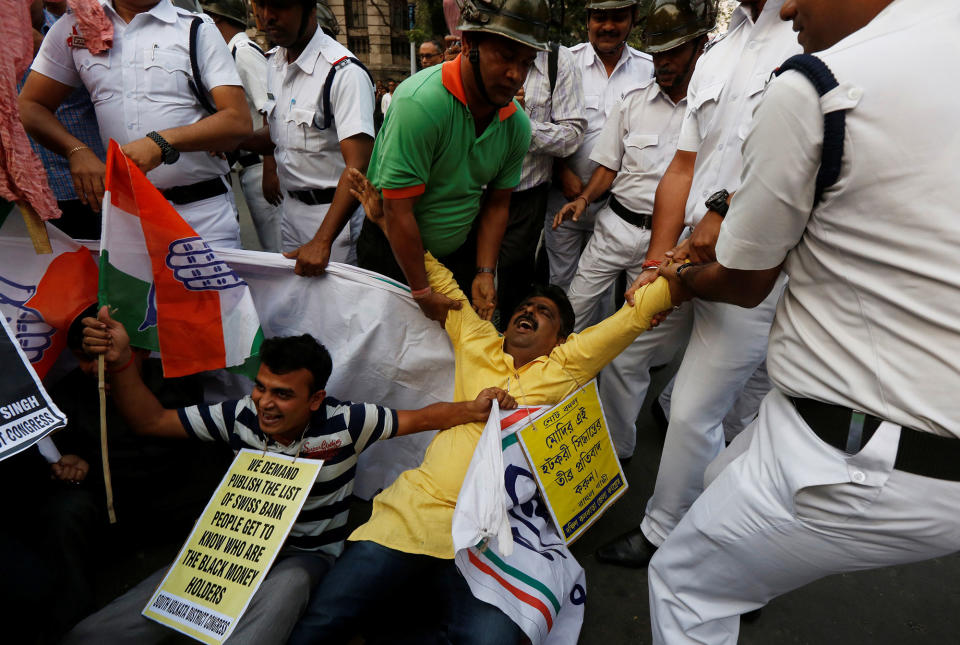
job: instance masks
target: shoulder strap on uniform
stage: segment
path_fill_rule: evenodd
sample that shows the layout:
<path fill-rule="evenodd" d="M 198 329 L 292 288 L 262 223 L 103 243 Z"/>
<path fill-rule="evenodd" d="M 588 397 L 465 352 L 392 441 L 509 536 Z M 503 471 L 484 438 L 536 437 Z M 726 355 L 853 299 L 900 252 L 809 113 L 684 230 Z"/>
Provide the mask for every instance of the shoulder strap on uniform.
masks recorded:
<path fill-rule="evenodd" d="M 253 40 L 247 41 L 247 46 L 253 49 L 262 56 L 266 57 L 263 51 Z M 231 54 L 235 61 L 236 59 L 236 54 L 238 46 L 235 44 L 231 49 Z"/>
<path fill-rule="evenodd" d="M 836 182 L 840 174 L 844 149 L 846 111 L 841 109 L 824 114 L 824 137 L 820 167 L 816 179 L 814 206 L 820 203 L 824 191 Z M 819 58 L 810 54 L 798 54 L 785 61 L 774 73 L 778 76 L 789 70 L 797 71 L 804 75 L 814 86 L 821 97 L 838 86 L 838 81 L 827 65 Z"/>
<path fill-rule="evenodd" d="M 208 97 L 207 91 L 203 83 L 199 68 L 197 54 L 197 44 L 199 28 L 203 21 L 201 17 L 197 16 L 192 19 L 189 37 L 189 55 L 191 64 L 192 78 L 188 83 L 192 92 L 202 107 L 208 112 L 212 114 L 216 112 L 216 108 L 212 103 Z"/>
<path fill-rule="evenodd" d="M 550 93 L 553 93 L 556 83 L 558 71 L 559 43 L 555 43 L 551 42 L 549 45 L 550 49 L 548 53 L 548 74 Z"/>
<path fill-rule="evenodd" d="M 331 89 L 336 72 L 341 68 L 351 64 L 358 65 L 368 76 L 372 84 L 374 83 L 373 78 L 368 69 L 355 57 L 344 56 L 332 64 L 331 68 L 327 75 L 323 85 L 322 96 L 323 127 L 319 129 L 325 129 L 329 128 L 333 120 L 333 113 L 330 99 Z"/>

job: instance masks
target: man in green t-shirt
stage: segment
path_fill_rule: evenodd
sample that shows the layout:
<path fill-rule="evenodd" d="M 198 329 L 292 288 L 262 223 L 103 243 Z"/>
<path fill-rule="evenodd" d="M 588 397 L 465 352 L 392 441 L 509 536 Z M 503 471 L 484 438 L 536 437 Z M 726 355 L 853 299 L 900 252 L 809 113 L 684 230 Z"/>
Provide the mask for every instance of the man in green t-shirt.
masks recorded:
<path fill-rule="evenodd" d="M 374 147 L 368 173 L 372 184 L 382 192 L 387 235 L 366 221 L 357 244 L 359 265 L 407 283 L 425 315 L 439 321 L 457 303 L 430 289 L 424 266 L 424 251 L 429 251 L 451 269 L 460 284 L 472 284 L 472 303 L 482 317 L 489 320 L 496 304 L 494 277 L 499 248 L 508 217 L 510 193 L 519 182 L 522 162 L 530 143 L 530 121 L 514 100 L 539 49 L 546 50 L 549 9 L 546 0 L 465 0 L 462 11 L 463 50 L 458 59 L 423 70 L 398 86 Z"/>

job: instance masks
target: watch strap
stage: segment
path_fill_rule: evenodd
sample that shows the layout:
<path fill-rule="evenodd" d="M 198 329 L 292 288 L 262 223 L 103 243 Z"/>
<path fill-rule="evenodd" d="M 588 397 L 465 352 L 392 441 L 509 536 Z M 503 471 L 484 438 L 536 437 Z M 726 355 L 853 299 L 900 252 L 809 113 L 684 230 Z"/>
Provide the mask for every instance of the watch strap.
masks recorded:
<path fill-rule="evenodd" d="M 163 163 L 167 163 L 170 152 L 174 150 L 173 146 L 156 131 L 150 131 L 145 136 L 155 142 L 159 147 L 161 151 L 161 160 Z"/>

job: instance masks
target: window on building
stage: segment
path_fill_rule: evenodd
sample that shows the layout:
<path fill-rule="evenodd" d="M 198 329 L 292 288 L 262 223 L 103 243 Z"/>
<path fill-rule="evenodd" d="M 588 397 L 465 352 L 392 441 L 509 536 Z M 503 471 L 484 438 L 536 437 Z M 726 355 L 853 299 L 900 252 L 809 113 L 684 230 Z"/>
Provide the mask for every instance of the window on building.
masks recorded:
<path fill-rule="evenodd" d="M 390 26 L 392 32 L 406 32 L 408 28 L 407 12 L 408 12 L 407 2 L 404 0 L 391 0 L 390 7 Z"/>
<path fill-rule="evenodd" d="M 346 23 L 348 28 L 367 28 L 367 9 L 365 0 L 348 0 L 345 4 L 346 16 Z"/>
<path fill-rule="evenodd" d="M 368 36 L 348 36 L 348 48 L 354 55 L 368 55 L 370 52 L 370 44 Z"/>
<path fill-rule="evenodd" d="M 408 5 L 406 0 L 390 0 L 390 7 L 391 54 L 393 64 L 409 64 L 410 58 L 410 44 L 407 36 L 408 26 Z"/>

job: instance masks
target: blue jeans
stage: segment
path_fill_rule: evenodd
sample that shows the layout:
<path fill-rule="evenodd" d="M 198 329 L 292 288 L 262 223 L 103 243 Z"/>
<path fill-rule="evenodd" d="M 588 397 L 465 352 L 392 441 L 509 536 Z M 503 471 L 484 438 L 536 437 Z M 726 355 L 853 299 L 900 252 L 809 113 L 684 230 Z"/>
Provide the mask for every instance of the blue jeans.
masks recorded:
<path fill-rule="evenodd" d="M 494 606 L 475 598 L 453 561 L 398 551 L 367 541 L 352 543 L 330 571 L 314 590 L 307 610 L 291 635 L 288 645 L 345 643 L 360 632 L 373 628 L 389 643 L 407 642 L 467 645 L 507 645 L 520 642 L 523 632 L 509 617 Z M 398 606 L 409 607 L 410 611 L 393 614 L 406 618 L 414 617 L 416 635 L 392 633 L 397 623 L 389 617 Z"/>

